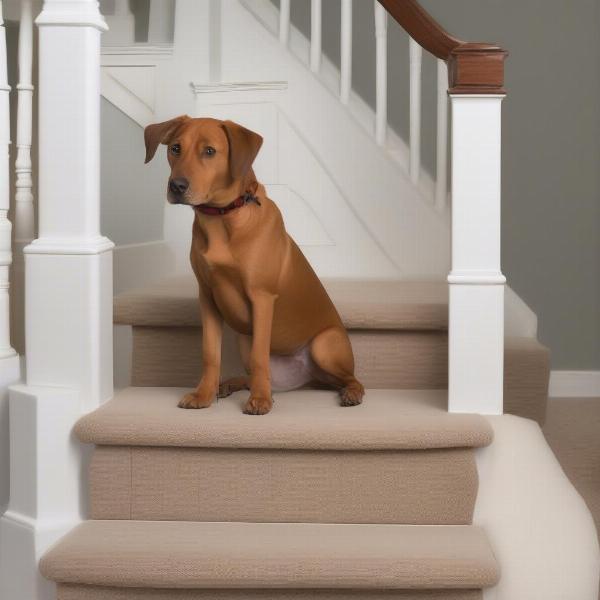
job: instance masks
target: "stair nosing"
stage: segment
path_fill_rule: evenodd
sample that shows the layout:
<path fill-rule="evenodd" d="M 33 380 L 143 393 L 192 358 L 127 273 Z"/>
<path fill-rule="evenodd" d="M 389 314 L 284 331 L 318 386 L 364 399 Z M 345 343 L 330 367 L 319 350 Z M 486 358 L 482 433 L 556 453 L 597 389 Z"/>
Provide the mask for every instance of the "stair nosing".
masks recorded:
<path fill-rule="evenodd" d="M 45 577 L 59 583 L 125 587 L 190 589 L 221 588 L 242 589 L 246 588 L 435 589 L 453 588 L 466 589 L 492 586 L 498 581 L 499 569 L 485 532 L 477 526 L 445 525 L 371 525 L 171 522 L 167 521 L 87 521 L 78 526 L 42 557 L 39 568 Z"/>
<path fill-rule="evenodd" d="M 489 445 L 493 438 L 492 428 L 482 415 L 463 415 L 449 414 L 443 405 L 447 396 L 446 391 L 424 390 L 367 390 L 363 404 L 356 407 L 340 407 L 336 392 L 320 390 L 301 390 L 276 394 L 274 407 L 270 414 L 256 417 L 241 414 L 248 392 L 239 392 L 207 409 L 185 410 L 177 408 L 178 399 L 189 390 L 182 388 L 139 388 L 129 387 L 95 411 L 82 417 L 75 426 L 75 433 L 82 442 L 104 445 L 317 450 L 346 450 L 365 451 L 388 450 L 423 450 L 445 448 L 479 447 Z"/>

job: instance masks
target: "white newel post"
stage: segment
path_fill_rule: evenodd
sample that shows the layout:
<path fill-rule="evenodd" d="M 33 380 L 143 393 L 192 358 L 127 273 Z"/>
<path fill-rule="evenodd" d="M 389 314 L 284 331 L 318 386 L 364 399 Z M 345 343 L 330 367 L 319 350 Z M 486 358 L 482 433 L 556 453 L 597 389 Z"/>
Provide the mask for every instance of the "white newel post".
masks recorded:
<path fill-rule="evenodd" d="M 99 233 L 100 34 L 106 27 L 95 0 L 46 0 L 36 22 L 39 27 L 39 237 L 26 247 L 26 382 L 10 388 L 11 493 L 9 508 L 0 522 L 0 597 L 12 600 L 44 600 L 52 597 L 53 587 L 39 576 L 36 563 L 46 548 L 81 519 L 86 511 L 82 477 L 82 450 L 70 432 L 76 419 L 112 395 L 112 243 Z"/>
<path fill-rule="evenodd" d="M 501 134 L 501 103 L 504 95 L 451 94 L 452 126 L 452 269 L 448 279 L 450 287 L 449 332 L 449 411 L 454 412 L 501 414 L 503 410 L 504 306 L 504 289 L 505 279 L 500 266 Z"/>

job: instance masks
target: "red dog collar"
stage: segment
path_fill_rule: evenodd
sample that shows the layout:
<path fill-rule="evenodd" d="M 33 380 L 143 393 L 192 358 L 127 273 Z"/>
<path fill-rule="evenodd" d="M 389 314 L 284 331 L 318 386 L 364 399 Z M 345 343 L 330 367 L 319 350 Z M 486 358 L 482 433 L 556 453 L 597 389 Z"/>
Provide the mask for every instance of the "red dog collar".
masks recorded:
<path fill-rule="evenodd" d="M 260 206 L 260 202 L 257 197 L 247 191 L 245 194 L 239 197 L 224 207 L 218 207 L 207 205 L 198 205 L 194 207 L 198 211 L 208 215 L 224 215 L 231 211 L 240 207 L 250 202 L 256 202 L 256 204 Z"/>

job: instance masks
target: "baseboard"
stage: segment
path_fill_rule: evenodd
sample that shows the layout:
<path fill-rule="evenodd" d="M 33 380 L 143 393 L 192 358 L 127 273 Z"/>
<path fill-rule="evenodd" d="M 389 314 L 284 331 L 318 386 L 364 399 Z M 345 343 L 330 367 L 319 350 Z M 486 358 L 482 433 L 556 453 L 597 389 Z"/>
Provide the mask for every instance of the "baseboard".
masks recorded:
<path fill-rule="evenodd" d="M 596 397 L 600 398 L 600 371 L 552 371 L 550 376 L 549 397 L 560 397 L 571 398 L 584 397 Z"/>

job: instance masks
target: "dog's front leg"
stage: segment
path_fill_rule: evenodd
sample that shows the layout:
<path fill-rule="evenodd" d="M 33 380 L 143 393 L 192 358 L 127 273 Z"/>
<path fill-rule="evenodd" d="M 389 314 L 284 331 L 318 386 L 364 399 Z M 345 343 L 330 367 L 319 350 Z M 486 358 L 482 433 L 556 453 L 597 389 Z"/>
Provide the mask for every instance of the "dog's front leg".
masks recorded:
<path fill-rule="evenodd" d="M 186 394 L 179 403 L 179 407 L 194 409 L 209 407 L 215 399 L 219 385 L 221 356 L 222 332 L 222 317 L 210 296 L 201 289 L 200 294 L 200 303 L 202 327 L 202 350 L 203 372 L 199 383 L 194 392 Z"/>
<path fill-rule="evenodd" d="M 269 363 L 270 357 L 271 336 L 274 307 L 276 296 L 266 292 L 257 292 L 250 296 L 252 307 L 252 342 L 250 354 L 250 396 L 244 408 L 245 414 L 259 415 L 266 414 L 271 410 L 273 402 L 271 394 L 270 371 Z"/>

